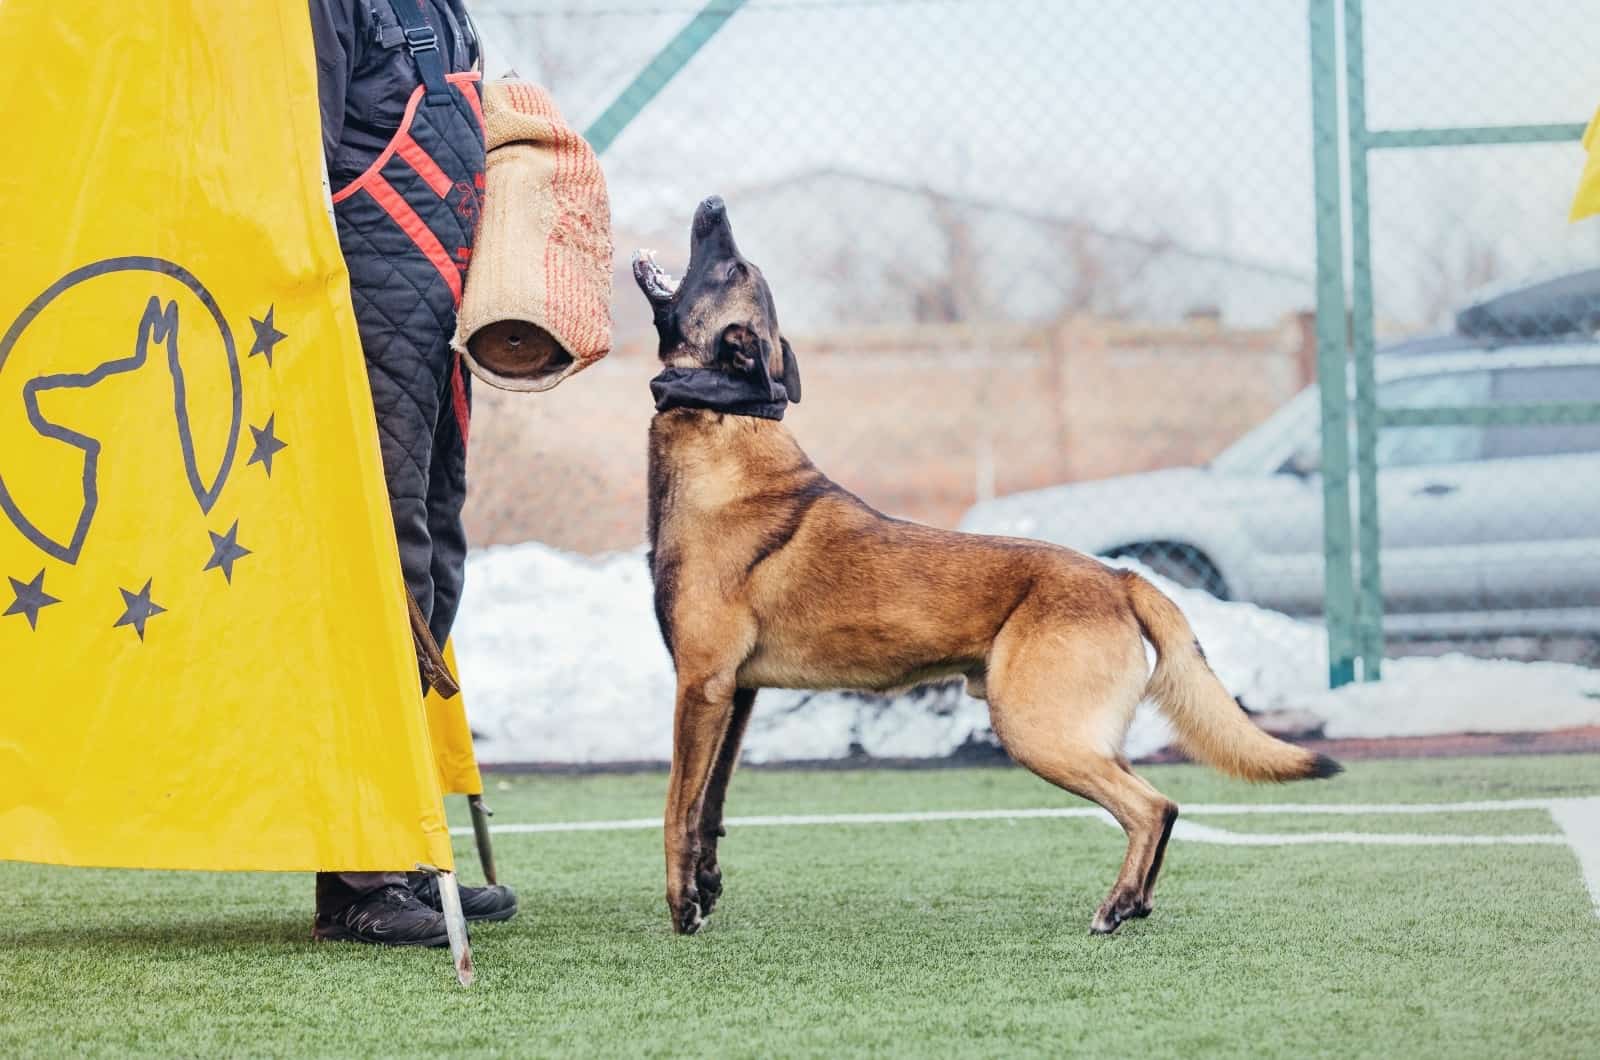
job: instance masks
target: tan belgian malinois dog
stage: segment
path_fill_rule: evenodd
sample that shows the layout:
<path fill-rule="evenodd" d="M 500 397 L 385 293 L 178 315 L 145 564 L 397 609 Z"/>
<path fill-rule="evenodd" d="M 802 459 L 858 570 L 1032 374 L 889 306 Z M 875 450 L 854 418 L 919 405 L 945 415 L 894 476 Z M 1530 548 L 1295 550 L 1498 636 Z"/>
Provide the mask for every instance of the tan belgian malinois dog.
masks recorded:
<path fill-rule="evenodd" d="M 664 371 L 651 382 L 658 410 L 649 432 L 649 532 L 657 617 L 677 673 L 674 752 L 665 815 L 667 899 L 676 931 L 695 933 L 722 892 L 718 849 L 726 791 L 758 688 L 889 690 L 958 675 L 989 706 L 994 730 L 1009 755 L 1040 777 L 1109 810 L 1128 835 L 1121 874 L 1091 922 L 1092 931 L 1109 934 L 1128 918 L 1146 916 L 1178 807 L 1132 771 L 1121 747 L 1138 702 L 1148 696 L 1166 713 L 1187 753 L 1232 775 L 1259 781 L 1328 777 L 1341 769 L 1333 760 L 1277 740 L 1256 728 L 1211 671 L 1181 610 L 1146 579 L 1065 548 L 1024 540 L 943 531 L 887 517 L 827 479 L 780 423 L 784 401 L 800 401 L 800 374 L 761 271 L 739 254 L 720 198 L 701 203 L 691 228 L 691 257 L 682 281 L 675 285 L 644 251 L 634 257 L 634 275 L 653 307 Z M 1148 639 L 1159 658 L 1151 674 L 1142 641 Z"/>

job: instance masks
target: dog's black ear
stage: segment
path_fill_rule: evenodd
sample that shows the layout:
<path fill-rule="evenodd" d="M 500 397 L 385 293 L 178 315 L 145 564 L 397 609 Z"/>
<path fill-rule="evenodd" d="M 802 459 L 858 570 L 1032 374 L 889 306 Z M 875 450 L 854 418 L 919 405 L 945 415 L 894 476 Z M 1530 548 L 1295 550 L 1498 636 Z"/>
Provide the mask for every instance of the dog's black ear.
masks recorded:
<path fill-rule="evenodd" d="M 801 402 L 801 379 L 796 358 L 793 350 L 787 339 L 780 335 L 780 342 L 782 354 L 782 381 L 790 402 L 796 404 Z"/>

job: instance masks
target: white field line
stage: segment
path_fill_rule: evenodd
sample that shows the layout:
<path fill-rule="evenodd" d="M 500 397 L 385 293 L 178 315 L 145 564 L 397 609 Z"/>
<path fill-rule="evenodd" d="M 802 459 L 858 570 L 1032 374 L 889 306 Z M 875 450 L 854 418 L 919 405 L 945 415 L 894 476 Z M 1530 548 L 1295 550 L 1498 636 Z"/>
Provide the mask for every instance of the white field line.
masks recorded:
<path fill-rule="evenodd" d="M 1562 831 L 1578 860 L 1590 892 L 1596 915 L 1600 917 L 1600 798 L 1554 800 L 1550 810 L 1551 816 Z"/>
<path fill-rule="evenodd" d="M 801 815 L 766 815 L 728 818 L 728 827 L 779 827 L 833 825 L 868 825 L 960 821 L 1090 818 L 1111 819 L 1098 807 L 1071 807 Z M 1306 815 L 1383 815 L 1470 812 L 1498 812 L 1532 809 L 1549 811 L 1558 800 L 1527 799 L 1449 803 L 1337 804 L 1196 804 L 1181 807 L 1184 816 L 1263 814 Z M 493 833 L 520 834 L 603 831 L 650 830 L 661 828 L 661 817 L 627 819 L 503 824 L 492 825 Z M 451 830 L 456 835 L 472 835 L 470 827 Z"/>
<path fill-rule="evenodd" d="M 1182 840 L 1244 846 L 1335 844 L 1390 846 L 1568 845 L 1576 856 L 1592 898 L 1596 915 L 1600 917 L 1600 797 L 1583 798 L 1488 800 L 1451 803 L 1321 804 L 1199 804 L 1182 807 L 1185 817 L 1259 814 L 1379 816 L 1501 812 L 1532 809 L 1548 811 L 1562 834 L 1458 835 L 1415 833 L 1322 832 L 1318 833 L 1241 833 L 1179 820 L 1174 836 Z M 1107 812 L 1095 807 L 1048 808 L 730 817 L 726 822 L 731 828 L 837 825 L 872 825 L 928 822 L 1084 818 L 1114 824 Z M 495 834 L 526 834 L 650 830 L 661 828 L 661 818 L 503 824 L 491 827 Z M 454 828 L 453 835 L 471 835 L 471 828 Z"/>
<path fill-rule="evenodd" d="M 1424 846 L 1528 845 L 1566 845 L 1567 841 L 1561 834 L 1542 834 L 1461 835 L 1457 834 L 1333 832 L 1303 833 L 1240 833 L 1179 820 L 1174 831 L 1174 839 L 1242 846 L 1268 846 L 1334 844 L 1367 845 Z"/>

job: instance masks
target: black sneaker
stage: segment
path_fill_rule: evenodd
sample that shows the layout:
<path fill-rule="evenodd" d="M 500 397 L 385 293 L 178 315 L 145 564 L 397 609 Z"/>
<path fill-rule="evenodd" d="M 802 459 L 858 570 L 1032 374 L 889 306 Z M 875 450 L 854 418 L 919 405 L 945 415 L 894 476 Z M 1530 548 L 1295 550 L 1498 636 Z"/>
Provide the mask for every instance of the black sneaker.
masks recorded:
<path fill-rule="evenodd" d="M 503 921 L 511 918 L 519 911 L 515 892 L 503 885 L 477 887 L 460 885 L 459 890 L 464 916 L 469 921 Z M 431 875 L 413 874 L 410 878 L 411 890 L 419 901 L 432 910 L 442 912 L 442 905 L 437 878 Z"/>
<path fill-rule="evenodd" d="M 359 897 L 356 901 L 332 914 L 318 913 L 314 921 L 313 938 L 322 941 L 349 941 L 394 946 L 438 947 L 447 945 L 448 937 L 443 916 L 420 901 L 407 886 L 393 884 Z"/>

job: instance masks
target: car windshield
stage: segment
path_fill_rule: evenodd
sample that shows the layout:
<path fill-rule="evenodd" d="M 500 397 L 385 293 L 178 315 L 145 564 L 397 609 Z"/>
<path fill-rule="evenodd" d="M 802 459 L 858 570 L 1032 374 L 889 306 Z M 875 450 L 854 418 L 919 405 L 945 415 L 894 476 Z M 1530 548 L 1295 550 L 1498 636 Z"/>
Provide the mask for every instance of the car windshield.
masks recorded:
<path fill-rule="evenodd" d="M 1317 422 L 1316 407 L 1318 387 L 1312 386 L 1303 390 L 1260 425 L 1243 436 L 1213 459 L 1209 465 L 1212 470 L 1225 474 L 1250 474 L 1273 470 L 1287 458 L 1291 450 L 1304 439 Z"/>

